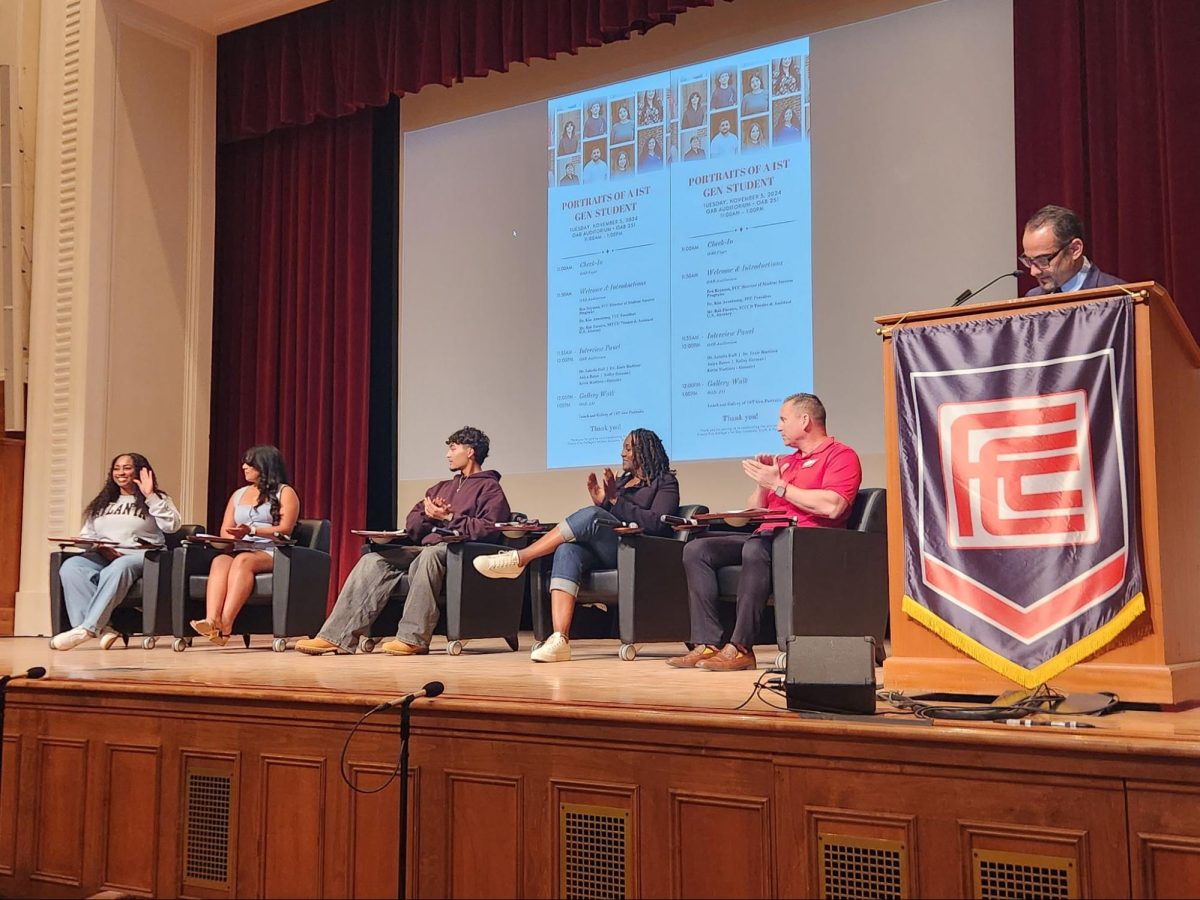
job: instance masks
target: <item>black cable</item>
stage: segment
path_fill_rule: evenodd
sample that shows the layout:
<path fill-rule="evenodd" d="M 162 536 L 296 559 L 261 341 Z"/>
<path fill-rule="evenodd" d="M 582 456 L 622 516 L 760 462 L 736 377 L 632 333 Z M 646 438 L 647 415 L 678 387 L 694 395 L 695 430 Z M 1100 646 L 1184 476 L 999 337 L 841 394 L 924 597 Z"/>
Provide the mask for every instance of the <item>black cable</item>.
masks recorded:
<path fill-rule="evenodd" d="M 878 697 L 891 705 L 920 719 L 935 719 L 965 721 L 994 721 L 1013 718 L 1023 718 L 1040 711 L 1047 702 L 1061 700 L 1063 695 L 1043 684 L 1036 689 L 1027 697 L 1017 703 L 1005 707 L 987 706 L 956 706 L 926 703 L 909 697 L 899 692 L 882 690 L 877 692 Z"/>
<path fill-rule="evenodd" d="M 361 788 L 352 783 L 347 773 L 346 766 L 346 757 L 351 740 L 363 723 L 372 715 L 387 708 L 386 704 L 380 704 L 364 713 L 356 723 L 347 737 L 341 753 L 339 769 L 339 773 L 347 786 L 353 791 L 360 794 L 372 794 L 380 792 L 389 786 L 400 774 L 399 762 L 384 782 L 376 788 L 370 789 Z"/>

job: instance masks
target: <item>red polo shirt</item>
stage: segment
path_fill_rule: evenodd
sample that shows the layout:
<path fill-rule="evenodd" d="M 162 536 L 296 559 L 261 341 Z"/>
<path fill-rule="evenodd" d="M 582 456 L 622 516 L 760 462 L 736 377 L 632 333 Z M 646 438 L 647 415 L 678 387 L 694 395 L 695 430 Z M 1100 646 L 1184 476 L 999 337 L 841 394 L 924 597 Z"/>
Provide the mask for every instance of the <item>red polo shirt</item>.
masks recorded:
<path fill-rule="evenodd" d="M 773 512 L 780 512 L 797 517 L 796 525 L 800 527 L 844 527 L 849 517 L 850 510 L 862 480 L 861 463 L 855 451 L 830 436 L 810 453 L 796 452 L 779 460 L 781 475 L 788 484 L 798 488 L 832 490 L 848 501 L 846 511 L 836 519 L 826 518 L 809 513 L 768 491 L 764 507 Z M 768 522 L 761 525 L 758 532 L 786 526 L 787 522 Z"/>

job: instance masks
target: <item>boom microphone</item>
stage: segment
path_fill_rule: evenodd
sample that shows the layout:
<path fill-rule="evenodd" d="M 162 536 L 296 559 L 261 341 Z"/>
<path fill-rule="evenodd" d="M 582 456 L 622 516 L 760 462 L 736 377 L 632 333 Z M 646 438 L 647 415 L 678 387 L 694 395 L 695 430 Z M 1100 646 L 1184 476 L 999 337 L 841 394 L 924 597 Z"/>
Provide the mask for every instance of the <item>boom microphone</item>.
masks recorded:
<path fill-rule="evenodd" d="M 993 284 L 1002 279 L 1008 277 L 1021 277 L 1022 271 L 1018 269 L 1010 272 L 1006 272 L 994 278 L 983 286 L 973 291 L 969 289 L 965 290 L 952 302 L 951 307 L 956 307 L 982 292 Z"/>
<path fill-rule="evenodd" d="M 424 698 L 432 699 L 442 694 L 445 688 L 443 683 L 439 681 L 434 681 L 426 684 L 420 690 L 378 705 L 377 709 L 382 710 L 410 704 L 417 699 Z"/>

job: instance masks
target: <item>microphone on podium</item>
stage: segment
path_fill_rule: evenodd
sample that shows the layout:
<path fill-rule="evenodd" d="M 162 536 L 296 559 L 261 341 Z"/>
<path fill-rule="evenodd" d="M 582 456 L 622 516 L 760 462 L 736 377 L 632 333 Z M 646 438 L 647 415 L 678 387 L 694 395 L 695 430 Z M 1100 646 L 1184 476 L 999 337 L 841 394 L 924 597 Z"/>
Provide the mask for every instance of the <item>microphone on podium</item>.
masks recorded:
<path fill-rule="evenodd" d="M 993 284 L 1002 279 L 1008 277 L 1021 277 L 1022 271 L 1017 269 L 997 276 L 978 289 L 973 290 L 967 289 L 957 296 L 950 306 L 956 307 L 964 303 L 968 300 L 985 290 Z"/>

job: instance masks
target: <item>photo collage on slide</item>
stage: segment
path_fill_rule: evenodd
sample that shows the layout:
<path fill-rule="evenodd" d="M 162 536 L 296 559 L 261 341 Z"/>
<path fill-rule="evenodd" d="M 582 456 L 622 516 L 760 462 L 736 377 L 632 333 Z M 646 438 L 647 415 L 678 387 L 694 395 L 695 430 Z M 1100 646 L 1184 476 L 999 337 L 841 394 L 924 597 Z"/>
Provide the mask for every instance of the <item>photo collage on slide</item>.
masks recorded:
<path fill-rule="evenodd" d="M 557 109 L 549 119 L 549 185 L 567 187 L 617 180 L 630 175 L 658 171 L 673 164 L 732 156 L 805 139 L 809 137 L 808 54 L 778 56 L 766 64 L 745 66 L 715 63 L 708 71 L 691 72 L 682 80 L 672 72 L 668 85 L 632 90 L 626 85 L 585 95 L 570 107 Z"/>

